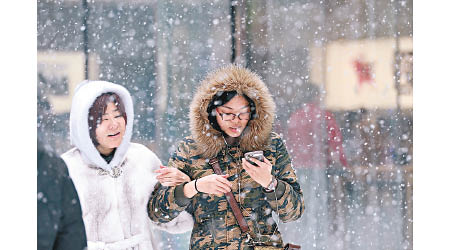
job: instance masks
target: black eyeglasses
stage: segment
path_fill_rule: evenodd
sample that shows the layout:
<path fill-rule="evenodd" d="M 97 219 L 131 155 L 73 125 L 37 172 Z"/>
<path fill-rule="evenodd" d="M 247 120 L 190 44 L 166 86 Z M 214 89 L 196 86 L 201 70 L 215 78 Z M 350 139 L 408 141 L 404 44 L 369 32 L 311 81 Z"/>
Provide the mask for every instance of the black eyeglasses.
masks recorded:
<path fill-rule="evenodd" d="M 239 120 L 249 120 L 250 118 L 250 112 L 245 112 L 236 114 L 234 113 L 222 113 L 217 111 L 220 116 L 221 116 L 222 120 L 227 121 L 233 121 L 237 116 Z"/>

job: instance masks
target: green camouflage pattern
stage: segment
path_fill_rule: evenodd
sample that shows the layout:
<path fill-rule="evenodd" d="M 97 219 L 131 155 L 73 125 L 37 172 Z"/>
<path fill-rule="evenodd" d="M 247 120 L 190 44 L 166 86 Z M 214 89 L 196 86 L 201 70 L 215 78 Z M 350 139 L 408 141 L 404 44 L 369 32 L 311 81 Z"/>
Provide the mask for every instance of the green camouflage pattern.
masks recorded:
<path fill-rule="evenodd" d="M 218 155 L 220 166 L 224 174 L 230 174 L 228 179 L 232 184 L 232 191 L 241 208 L 243 214 L 249 225 L 251 238 L 263 245 L 279 247 L 283 246 L 281 235 L 277 228 L 275 220 L 272 216 L 272 211 L 276 212 L 278 207 L 278 215 L 280 220 L 284 222 L 294 221 L 301 217 L 304 210 L 304 203 L 302 191 L 297 181 L 297 177 L 291 165 L 291 160 L 284 144 L 280 136 L 272 132 L 269 138 L 270 142 L 264 151 L 264 155 L 273 165 L 272 173 L 280 182 L 284 182 L 286 188 L 281 198 L 275 200 L 275 193 L 264 193 L 263 188 L 248 175 L 240 164 L 245 152 L 241 152 L 240 147 L 224 147 Z M 242 235 L 238 224 L 227 202 L 225 195 L 218 196 L 203 193 L 195 195 L 187 206 L 179 206 L 175 201 L 174 191 L 176 187 L 164 187 L 158 184 L 150 199 L 148 207 L 149 216 L 153 221 L 164 223 L 174 219 L 181 211 L 186 210 L 194 216 L 194 223 L 190 243 L 190 249 L 253 249 L 253 244 L 246 241 L 248 235 Z M 191 137 L 187 137 L 179 143 L 177 150 L 169 161 L 168 166 L 177 168 L 184 172 L 193 180 L 209 175 L 214 174 L 212 167 L 208 164 L 208 160 L 199 155 L 196 143 Z"/>

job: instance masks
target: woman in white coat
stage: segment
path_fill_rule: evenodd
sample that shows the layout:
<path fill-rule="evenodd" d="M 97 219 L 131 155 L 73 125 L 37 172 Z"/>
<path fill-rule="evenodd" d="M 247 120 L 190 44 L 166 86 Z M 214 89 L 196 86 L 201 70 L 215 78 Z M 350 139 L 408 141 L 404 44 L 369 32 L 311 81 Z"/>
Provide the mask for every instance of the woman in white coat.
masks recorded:
<path fill-rule="evenodd" d="M 157 243 L 159 239 L 154 232 L 154 228 L 162 229 L 172 233 L 181 233 L 192 229 L 193 223 L 192 217 L 185 212 L 180 214 L 175 221 L 163 224 L 156 224 L 150 221 L 147 214 L 147 204 L 151 193 L 157 181 L 155 171 L 161 168 L 161 162 L 155 154 L 143 145 L 130 142 L 132 131 L 134 114 L 131 96 L 125 88 L 119 85 L 103 81 L 85 81 L 78 85 L 73 98 L 70 116 L 70 134 L 71 142 L 75 147 L 62 155 L 78 193 L 81 205 L 88 243 L 88 249 L 131 249 L 148 250 L 165 248 Z M 161 179 L 163 185 L 176 185 L 190 180 L 188 176 L 177 170 Z"/>

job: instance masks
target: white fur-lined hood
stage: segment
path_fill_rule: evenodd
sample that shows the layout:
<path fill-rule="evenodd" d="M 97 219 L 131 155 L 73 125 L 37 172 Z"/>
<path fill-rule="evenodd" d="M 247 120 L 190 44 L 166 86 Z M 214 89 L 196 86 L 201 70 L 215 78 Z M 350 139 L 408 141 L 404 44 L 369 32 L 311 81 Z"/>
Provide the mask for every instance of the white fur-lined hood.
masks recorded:
<path fill-rule="evenodd" d="M 89 164 L 94 165 L 108 171 L 121 164 L 129 147 L 132 134 L 133 121 L 134 117 L 133 104 L 130 92 L 120 85 L 104 81 L 82 81 L 77 87 L 73 97 L 70 115 L 70 136 L 71 144 L 80 149 L 81 154 L 84 161 Z M 90 138 L 89 132 L 88 117 L 89 110 L 97 97 L 108 92 L 112 92 L 118 95 L 121 99 L 124 105 L 127 116 L 127 123 L 125 132 L 122 143 L 120 145 L 116 150 L 114 157 L 109 164 L 103 159 Z"/>

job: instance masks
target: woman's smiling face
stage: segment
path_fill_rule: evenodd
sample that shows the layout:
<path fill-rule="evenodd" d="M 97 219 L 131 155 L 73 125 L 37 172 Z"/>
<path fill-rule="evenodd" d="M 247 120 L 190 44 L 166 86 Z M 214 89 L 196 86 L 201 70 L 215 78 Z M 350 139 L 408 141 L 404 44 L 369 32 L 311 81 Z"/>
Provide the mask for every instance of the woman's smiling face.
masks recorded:
<path fill-rule="evenodd" d="M 101 122 L 96 129 L 96 138 L 99 144 L 97 148 L 100 153 L 104 155 L 108 155 L 116 148 L 121 144 L 125 131 L 126 124 L 123 116 L 113 102 L 109 102 L 107 106 L 106 110 L 102 117 Z"/>
<path fill-rule="evenodd" d="M 222 130 L 230 137 L 239 137 L 247 125 L 250 117 L 250 106 L 248 101 L 242 96 L 237 95 L 229 101 L 223 105 L 216 108 L 217 116 L 216 115 L 217 122 Z"/>

